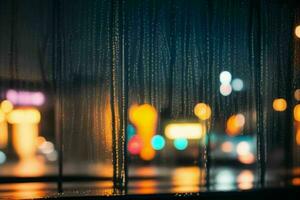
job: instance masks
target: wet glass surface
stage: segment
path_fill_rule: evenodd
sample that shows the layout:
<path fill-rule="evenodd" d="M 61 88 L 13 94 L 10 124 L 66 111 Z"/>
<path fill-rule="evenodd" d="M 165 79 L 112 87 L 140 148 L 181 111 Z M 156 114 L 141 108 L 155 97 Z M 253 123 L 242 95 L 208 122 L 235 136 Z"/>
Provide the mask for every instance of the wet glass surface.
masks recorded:
<path fill-rule="evenodd" d="M 30 198 L 66 196 L 107 196 L 133 194 L 189 194 L 219 191 L 236 191 L 295 186 L 300 186 L 300 78 L 300 17 L 299 6 L 291 2 L 253 1 L 189 1 L 171 0 L 157 1 L 111 0 L 71 1 L 51 0 L 37 1 L 0 0 L 0 198 Z"/>

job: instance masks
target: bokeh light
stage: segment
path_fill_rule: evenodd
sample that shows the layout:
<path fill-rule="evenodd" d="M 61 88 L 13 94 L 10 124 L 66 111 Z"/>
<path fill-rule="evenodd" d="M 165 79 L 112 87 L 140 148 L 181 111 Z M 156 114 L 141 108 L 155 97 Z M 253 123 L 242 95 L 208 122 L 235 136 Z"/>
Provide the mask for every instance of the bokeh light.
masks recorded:
<path fill-rule="evenodd" d="M 299 122 L 300 122 L 300 104 L 297 104 L 294 108 L 294 119 Z"/>
<path fill-rule="evenodd" d="M 273 102 L 273 108 L 275 111 L 279 111 L 280 112 L 285 111 L 287 107 L 287 103 L 285 99 L 283 98 L 277 98 L 279 99 L 274 99 Z"/>
<path fill-rule="evenodd" d="M 8 125 L 5 119 L 5 115 L 0 109 L 0 149 L 6 148 L 8 144 Z"/>
<path fill-rule="evenodd" d="M 5 114 L 1 109 L 0 111 L 0 123 L 5 122 L 6 119 Z"/>
<path fill-rule="evenodd" d="M 239 155 L 238 158 L 239 161 L 244 164 L 253 164 L 255 161 L 255 155 L 254 157 L 253 153 L 249 153 L 244 155 Z"/>
<path fill-rule="evenodd" d="M 133 125 L 129 124 L 128 123 L 127 130 L 127 136 L 128 140 L 129 140 L 135 135 L 136 131 Z"/>
<path fill-rule="evenodd" d="M 255 159 L 255 157 L 251 151 L 251 148 L 249 143 L 245 141 L 243 141 L 239 143 L 236 148 L 237 153 L 238 157 L 238 159 L 241 163 L 246 164 L 250 164 L 254 163 Z"/>
<path fill-rule="evenodd" d="M 227 141 L 223 143 L 222 142 L 221 149 L 222 151 L 226 153 L 231 153 L 233 150 L 233 146 L 232 142 L 228 141 Z"/>
<path fill-rule="evenodd" d="M 143 104 L 141 105 L 132 105 L 129 110 L 129 119 L 130 121 L 134 126 L 136 130 L 136 135 L 138 135 L 142 142 L 142 148 L 140 153 L 140 157 L 144 160 L 151 160 L 155 156 L 155 152 L 152 147 L 151 142 L 152 137 L 153 137 L 156 132 L 158 116 L 158 114 L 156 110 L 152 105 L 148 104 Z"/>
<path fill-rule="evenodd" d="M 12 111 L 13 109 L 13 105 L 10 101 L 6 100 L 5 100 L 1 102 L 0 108 L 4 113 L 8 113 Z"/>
<path fill-rule="evenodd" d="M 6 156 L 4 152 L 0 151 L 0 165 L 4 163 L 5 163 L 6 160 Z"/>
<path fill-rule="evenodd" d="M 56 152 L 55 150 L 47 154 L 46 155 L 47 160 L 53 162 L 57 160 L 58 159 L 58 155 L 57 150 Z"/>
<path fill-rule="evenodd" d="M 300 101 L 300 89 L 296 89 L 294 93 L 294 96 L 295 100 Z"/>
<path fill-rule="evenodd" d="M 300 25 L 298 25 L 295 29 L 295 33 L 296 37 L 300 38 Z"/>
<path fill-rule="evenodd" d="M 164 148 L 165 144 L 165 139 L 160 135 L 156 135 L 152 138 L 151 143 L 154 150 L 162 150 Z"/>
<path fill-rule="evenodd" d="M 210 106 L 204 103 L 198 103 L 194 108 L 194 113 L 198 118 L 202 120 L 206 120 L 210 118 L 211 116 L 211 110 Z"/>
<path fill-rule="evenodd" d="M 228 135 L 233 136 L 237 135 L 238 134 L 242 131 L 245 124 L 245 118 L 243 114 L 236 114 L 238 115 L 233 115 L 228 118 L 226 125 L 226 131 Z"/>
<path fill-rule="evenodd" d="M 40 151 L 44 154 L 49 154 L 53 152 L 54 150 L 54 144 L 52 142 L 46 141 L 42 143 L 39 147 L 39 151 Z"/>
<path fill-rule="evenodd" d="M 233 189 L 235 181 L 233 172 L 231 170 L 227 169 L 221 169 L 216 175 L 215 179 L 216 185 L 216 189 L 224 191 Z"/>
<path fill-rule="evenodd" d="M 173 143 L 175 148 L 178 150 L 185 150 L 187 148 L 188 144 L 188 140 L 184 138 L 177 138 L 179 139 L 175 139 Z"/>
<path fill-rule="evenodd" d="M 241 79 L 237 78 L 235 80 L 234 78 L 231 84 L 233 90 L 236 91 L 241 91 L 243 89 L 244 85 L 243 81 Z"/>
<path fill-rule="evenodd" d="M 292 180 L 292 184 L 295 186 L 300 186 L 300 178 L 293 178 Z"/>
<path fill-rule="evenodd" d="M 133 155 L 138 155 L 141 151 L 143 147 L 142 141 L 138 135 L 133 136 L 129 141 L 128 144 L 128 151 Z"/>
<path fill-rule="evenodd" d="M 249 143 L 245 141 L 243 141 L 239 143 L 238 144 L 236 148 L 237 154 L 240 155 L 246 155 L 250 153 L 250 148 L 251 150 Z"/>
<path fill-rule="evenodd" d="M 143 160 L 148 161 L 152 160 L 155 156 L 155 154 L 156 154 L 154 149 L 150 147 L 146 148 L 143 148 L 140 153 L 140 156 Z"/>
<path fill-rule="evenodd" d="M 40 106 L 44 104 L 45 102 L 45 96 L 42 92 L 24 91 L 18 91 L 11 89 L 6 92 L 6 96 L 7 100 L 11 101 L 14 105 L 18 105 L 35 106 Z"/>
<path fill-rule="evenodd" d="M 37 138 L 37 145 L 38 147 L 41 146 L 45 141 L 46 143 L 46 139 L 44 137 L 40 136 Z"/>
<path fill-rule="evenodd" d="M 41 115 L 39 111 L 37 109 L 33 108 L 29 108 L 25 109 L 16 109 L 9 113 L 7 117 L 8 122 L 12 124 L 30 123 L 35 124 L 39 123 L 41 119 Z"/>
<path fill-rule="evenodd" d="M 220 91 L 221 95 L 226 96 L 230 95 L 232 91 L 232 88 L 230 84 L 221 84 L 220 89 Z"/>
<path fill-rule="evenodd" d="M 227 71 L 222 71 L 220 74 L 219 78 L 221 83 L 224 84 L 230 84 L 232 77 L 231 73 Z"/>
<path fill-rule="evenodd" d="M 252 171 L 248 170 L 243 170 L 237 177 L 238 188 L 242 190 L 247 190 L 253 188 L 254 179 L 254 175 Z"/>
<path fill-rule="evenodd" d="M 202 138 L 205 134 L 205 127 L 199 123 L 171 123 L 173 124 L 168 124 L 165 129 L 165 134 L 167 138 L 172 139 L 178 139 L 182 138 L 191 139 L 198 139 Z"/>

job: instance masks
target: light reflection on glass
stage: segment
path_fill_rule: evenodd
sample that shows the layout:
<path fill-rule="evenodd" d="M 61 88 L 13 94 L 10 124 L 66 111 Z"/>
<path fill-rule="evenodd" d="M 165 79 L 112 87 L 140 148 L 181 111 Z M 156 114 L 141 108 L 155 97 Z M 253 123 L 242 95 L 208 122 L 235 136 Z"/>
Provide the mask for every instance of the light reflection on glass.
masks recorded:
<path fill-rule="evenodd" d="M 16 176 L 24 177 L 29 176 L 40 176 L 44 174 L 46 169 L 45 170 L 45 165 L 44 160 L 40 159 L 42 158 L 36 157 L 38 158 L 34 158 L 23 160 L 22 160 L 16 164 L 16 165 L 13 169 L 13 174 Z"/>
<path fill-rule="evenodd" d="M 157 193 L 159 188 L 158 187 L 158 181 L 156 180 L 142 180 L 134 182 L 133 186 L 134 188 L 134 193 L 139 194 L 153 194 Z"/>
<path fill-rule="evenodd" d="M 243 170 L 237 177 L 237 181 L 238 187 L 239 189 L 244 190 L 252 189 L 253 187 L 254 179 L 254 175 L 252 171 L 248 170 Z"/>
<path fill-rule="evenodd" d="M 9 184 L 1 185 L 1 189 L 6 190 L 13 191 L 9 193 L 8 192 L 9 199 L 30 199 L 41 198 L 45 197 L 47 191 L 51 190 L 49 188 L 50 184 L 42 183 L 18 183 L 16 184 Z"/>
<path fill-rule="evenodd" d="M 221 169 L 221 170 L 217 172 L 215 179 L 215 186 L 216 190 L 218 190 L 225 191 L 234 189 L 235 187 L 234 188 L 235 179 L 234 175 L 232 171 L 228 169 Z"/>
<path fill-rule="evenodd" d="M 172 183 L 173 187 L 172 188 L 172 192 L 180 193 L 181 192 L 198 192 L 200 188 L 200 181 L 204 182 L 203 181 L 204 176 L 204 172 L 201 173 L 199 168 L 197 167 L 177 167 L 172 173 Z M 201 174 L 201 178 L 200 176 Z"/>

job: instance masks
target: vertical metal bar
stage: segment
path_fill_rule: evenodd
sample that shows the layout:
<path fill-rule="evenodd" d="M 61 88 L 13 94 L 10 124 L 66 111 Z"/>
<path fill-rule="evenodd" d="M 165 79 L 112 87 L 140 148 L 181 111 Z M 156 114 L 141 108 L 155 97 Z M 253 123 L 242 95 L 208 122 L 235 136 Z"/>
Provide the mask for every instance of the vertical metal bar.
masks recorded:
<path fill-rule="evenodd" d="M 128 162 L 127 145 L 128 141 L 127 140 L 127 129 L 128 113 L 127 115 L 128 109 L 128 78 L 127 80 L 128 74 L 128 70 L 127 70 L 125 58 L 126 58 L 125 49 L 125 42 L 126 36 L 125 21 L 126 23 L 125 16 L 125 1 L 121 0 L 121 7 L 120 12 L 121 10 L 120 16 L 122 20 L 122 26 L 121 24 L 122 30 L 121 29 L 122 35 L 122 45 L 122 74 L 122 112 L 123 124 L 122 122 L 123 129 L 124 145 L 123 143 L 124 162 L 123 160 L 124 170 L 124 183 L 125 193 L 127 193 L 128 189 L 128 165 L 127 160 Z"/>
<path fill-rule="evenodd" d="M 266 163 L 266 154 L 265 150 L 266 146 L 265 142 L 264 117 L 264 107 L 262 99 L 263 99 L 264 93 L 263 82 L 264 84 L 264 73 L 262 65 L 262 43 L 261 45 L 263 39 L 261 30 L 262 26 L 261 19 L 261 11 L 260 0 L 255 0 L 253 7 L 254 17 L 256 21 L 256 26 L 257 30 L 253 30 L 256 34 L 256 38 L 254 38 L 254 58 L 255 80 L 255 88 L 257 96 L 256 98 L 257 122 L 257 135 L 258 133 L 257 142 L 258 153 L 257 155 L 258 161 L 258 165 L 260 180 L 260 187 L 264 187 L 265 183 Z"/>
<path fill-rule="evenodd" d="M 62 52 L 61 41 L 62 33 L 60 20 L 60 8 L 61 10 L 60 0 L 55 0 L 53 4 L 53 42 L 54 46 L 53 47 L 53 65 L 55 65 L 55 72 L 56 72 L 54 81 L 55 85 L 54 87 L 55 103 L 55 130 L 57 142 L 58 150 L 58 168 L 57 189 L 58 193 L 62 193 L 63 191 L 63 136 L 61 118 L 62 111 L 61 106 L 61 92 L 62 88 L 57 88 L 61 86 L 61 78 L 62 74 L 60 74 L 60 71 L 62 67 Z"/>

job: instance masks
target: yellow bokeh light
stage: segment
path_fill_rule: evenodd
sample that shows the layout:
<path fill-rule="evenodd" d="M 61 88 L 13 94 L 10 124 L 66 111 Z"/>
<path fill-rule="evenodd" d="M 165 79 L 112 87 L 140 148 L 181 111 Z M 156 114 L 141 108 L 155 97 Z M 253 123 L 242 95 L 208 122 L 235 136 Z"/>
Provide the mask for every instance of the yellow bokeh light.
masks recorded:
<path fill-rule="evenodd" d="M 8 142 L 8 128 L 6 120 L 5 122 L 5 117 L 2 122 L 0 119 L 0 149 L 5 148 L 7 146 Z M 1 115 L 1 111 L 0 114 L 0 118 L 2 118 Z"/>
<path fill-rule="evenodd" d="M 13 133 L 13 139 L 12 137 L 13 142 L 13 146 L 17 154 L 21 160 L 28 160 L 34 158 L 37 148 L 38 127 L 38 125 L 37 124 L 27 123 L 21 123 L 19 124 L 14 124 L 12 129 Z"/>
<path fill-rule="evenodd" d="M 273 108 L 275 111 L 279 111 L 280 112 L 285 111 L 287 107 L 287 103 L 285 99 L 283 98 L 277 98 L 279 99 L 274 99 L 273 104 Z"/>
<path fill-rule="evenodd" d="M 294 119 L 299 122 L 300 122 L 300 104 L 297 104 L 294 108 Z"/>
<path fill-rule="evenodd" d="M 9 123 L 14 124 L 28 123 L 37 124 L 39 123 L 41 119 L 41 115 L 39 111 L 37 109 L 31 108 L 27 108 L 29 109 L 16 109 L 12 111 L 12 112 L 8 114 L 7 119 Z"/>
<path fill-rule="evenodd" d="M 0 111 L 0 123 L 3 122 L 5 122 L 6 118 L 5 119 L 5 114 L 1 109 Z"/>
<path fill-rule="evenodd" d="M 211 110 L 210 106 L 204 103 L 198 103 L 194 108 L 194 113 L 198 118 L 202 120 L 206 120 L 210 118 L 211 116 Z"/>
<path fill-rule="evenodd" d="M 226 127 L 226 131 L 228 135 L 233 136 L 239 134 L 243 129 L 245 122 L 245 118 L 243 114 L 236 114 L 238 115 L 233 115 L 227 120 Z"/>
<path fill-rule="evenodd" d="M 1 110 L 5 113 L 8 113 L 12 111 L 13 109 L 13 105 L 10 101 L 6 100 L 5 100 L 3 101 L 2 101 L 0 106 Z"/>
<path fill-rule="evenodd" d="M 295 34 L 299 39 L 300 37 L 300 25 L 298 25 L 295 29 Z"/>
<path fill-rule="evenodd" d="M 152 122 L 153 123 L 156 123 L 157 117 L 157 112 L 155 108 L 149 104 L 145 104 L 138 106 L 139 105 L 134 105 L 130 107 L 129 112 L 129 120 L 134 124 L 146 124 L 149 126 L 153 126 Z"/>
<path fill-rule="evenodd" d="M 144 160 L 148 161 L 153 159 L 154 158 L 156 153 L 155 150 L 150 147 L 146 147 L 148 148 L 143 148 L 140 154 L 140 157 Z"/>
<path fill-rule="evenodd" d="M 189 139 L 198 139 L 202 138 L 205 134 L 205 126 L 198 123 L 173 123 L 168 125 L 167 125 L 165 129 L 165 134 L 167 138 L 172 139 L 184 138 Z"/>

